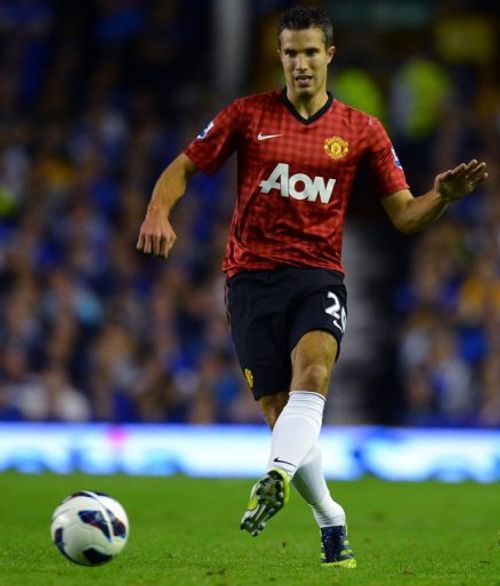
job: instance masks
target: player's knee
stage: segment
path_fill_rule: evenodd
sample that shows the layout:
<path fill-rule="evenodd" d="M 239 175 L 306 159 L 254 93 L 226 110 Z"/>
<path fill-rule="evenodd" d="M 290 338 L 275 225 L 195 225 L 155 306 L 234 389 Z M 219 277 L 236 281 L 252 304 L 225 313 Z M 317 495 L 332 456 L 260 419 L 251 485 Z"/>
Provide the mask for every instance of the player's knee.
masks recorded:
<path fill-rule="evenodd" d="M 262 410 L 264 417 L 272 430 L 279 416 L 285 405 L 288 398 L 288 393 L 286 393 L 286 397 L 282 392 L 281 394 L 262 397 L 259 401 L 260 406 Z"/>
<path fill-rule="evenodd" d="M 271 430 L 273 429 L 279 416 L 279 414 L 277 411 L 273 411 L 273 412 L 266 414 L 266 419 L 269 426 Z"/>
<path fill-rule="evenodd" d="M 264 416 L 270 428 L 273 429 L 278 418 L 282 410 L 278 408 L 278 406 L 273 404 L 266 409 L 264 411 Z"/>
<path fill-rule="evenodd" d="M 325 394 L 328 387 L 330 372 L 328 368 L 325 365 L 316 363 L 312 363 L 304 367 L 294 376 L 293 389 L 308 390 L 318 392 Z"/>

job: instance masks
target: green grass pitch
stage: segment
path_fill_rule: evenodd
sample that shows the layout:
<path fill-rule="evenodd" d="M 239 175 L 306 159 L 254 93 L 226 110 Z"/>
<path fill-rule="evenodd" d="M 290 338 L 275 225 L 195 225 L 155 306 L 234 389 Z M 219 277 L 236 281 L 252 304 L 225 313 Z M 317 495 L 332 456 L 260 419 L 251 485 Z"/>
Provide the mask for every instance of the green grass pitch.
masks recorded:
<path fill-rule="evenodd" d="M 252 482 L 248 480 L 193 479 L 184 477 L 68 476 L 41 475 L 37 477 L 4 472 L 0 477 L 0 586 L 73 586 L 146 586 L 160 585 L 193 586 L 285 585 L 290 586 L 341 585 L 500 585 L 500 485 L 422 483 L 418 484 L 388 483 L 370 478 L 350 483 L 331 483 L 334 494 L 348 511 L 351 542 L 358 558 L 358 570 L 325 569 L 319 565 L 319 536 L 310 512 L 296 493 L 292 493 L 291 503 L 271 521 L 262 535 L 254 539 L 238 529 L 238 525 Z M 75 566 L 57 552 L 49 538 L 49 521 L 53 510 L 63 497 L 78 489 L 93 489 L 108 492 L 121 501 L 129 514 L 131 529 L 129 541 L 122 555 L 105 566 L 91 568 Z"/>

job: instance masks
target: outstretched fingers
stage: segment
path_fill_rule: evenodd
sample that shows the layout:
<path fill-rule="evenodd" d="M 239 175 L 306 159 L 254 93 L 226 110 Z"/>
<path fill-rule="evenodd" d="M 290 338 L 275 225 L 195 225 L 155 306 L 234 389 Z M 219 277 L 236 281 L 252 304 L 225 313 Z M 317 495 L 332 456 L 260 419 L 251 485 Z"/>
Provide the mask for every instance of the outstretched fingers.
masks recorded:
<path fill-rule="evenodd" d="M 460 164 L 453 169 L 446 172 L 447 176 L 464 177 L 465 177 L 469 165 L 474 162 L 472 160 L 469 164 L 463 163 Z"/>
<path fill-rule="evenodd" d="M 463 163 L 455 168 L 452 173 L 457 177 L 461 177 L 475 184 L 480 182 L 487 178 L 487 168 L 485 162 L 479 162 L 475 159 L 473 159 L 467 163 Z"/>
<path fill-rule="evenodd" d="M 479 162 L 475 158 L 467 163 L 462 163 L 454 168 L 446 171 L 436 177 L 435 188 L 443 197 L 443 201 L 448 203 L 459 199 L 473 192 L 477 186 L 479 184 L 488 178 L 487 167 L 485 162 Z"/>
<path fill-rule="evenodd" d="M 462 180 L 470 183 L 474 187 L 488 178 L 487 167 L 486 162 L 479 162 L 475 159 L 473 159 L 467 163 L 462 163 L 454 168 L 443 173 L 439 177 L 440 181 L 447 180 Z"/>
<path fill-rule="evenodd" d="M 484 180 L 488 178 L 487 167 L 485 161 L 480 163 L 475 163 L 477 164 L 469 169 L 467 176 L 468 180 L 475 184 L 475 185 L 480 183 L 484 181 Z"/>

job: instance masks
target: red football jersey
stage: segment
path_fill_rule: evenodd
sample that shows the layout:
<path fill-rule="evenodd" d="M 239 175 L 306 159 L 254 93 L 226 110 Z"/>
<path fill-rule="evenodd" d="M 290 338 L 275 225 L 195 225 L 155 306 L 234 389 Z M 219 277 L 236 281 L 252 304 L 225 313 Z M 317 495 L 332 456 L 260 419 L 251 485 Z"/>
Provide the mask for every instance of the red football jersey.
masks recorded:
<path fill-rule="evenodd" d="M 403 170 L 385 130 L 377 119 L 342 103 L 330 95 L 324 107 L 309 119 L 304 119 L 287 98 L 285 90 L 253 95 L 235 100 L 220 112 L 206 128 L 184 151 L 199 169 L 210 174 L 215 173 L 235 150 L 238 157 L 238 193 L 222 268 L 229 277 L 243 270 L 272 269 L 285 265 L 326 268 L 342 272 L 341 253 L 345 214 L 354 177 L 359 166 L 365 162 L 371 175 L 374 193 L 381 198 L 408 187 Z"/>

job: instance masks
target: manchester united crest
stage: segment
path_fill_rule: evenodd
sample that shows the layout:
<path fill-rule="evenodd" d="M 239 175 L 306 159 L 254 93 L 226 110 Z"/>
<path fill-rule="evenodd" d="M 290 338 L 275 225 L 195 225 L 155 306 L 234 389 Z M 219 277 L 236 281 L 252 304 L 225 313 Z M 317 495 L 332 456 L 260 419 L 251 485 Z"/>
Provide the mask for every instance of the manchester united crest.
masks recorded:
<path fill-rule="evenodd" d="M 337 136 L 334 136 L 325 140 L 324 147 L 326 154 L 334 160 L 338 160 L 346 156 L 349 151 L 349 146 L 347 142 L 343 139 Z"/>
<path fill-rule="evenodd" d="M 244 375 L 248 385 L 250 389 L 252 389 L 254 384 L 253 374 L 252 373 L 250 369 L 246 368 L 244 370 Z"/>

